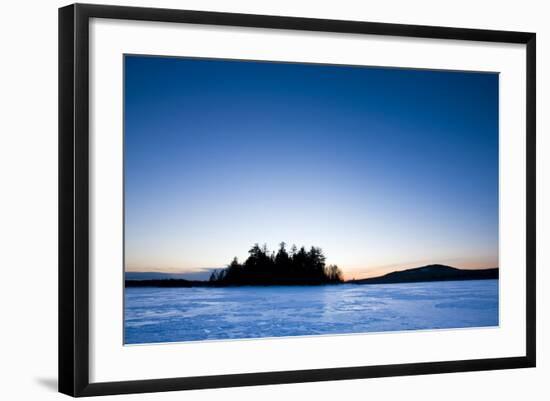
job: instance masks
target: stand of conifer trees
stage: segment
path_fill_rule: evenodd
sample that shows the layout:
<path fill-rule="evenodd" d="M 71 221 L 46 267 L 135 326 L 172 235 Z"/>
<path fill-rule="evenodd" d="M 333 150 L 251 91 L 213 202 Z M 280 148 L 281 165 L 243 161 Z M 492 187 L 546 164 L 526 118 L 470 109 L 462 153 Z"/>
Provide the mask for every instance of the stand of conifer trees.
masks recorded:
<path fill-rule="evenodd" d="M 261 247 L 256 243 L 249 251 L 249 256 L 243 264 L 239 263 L 236 256 L 226 269 L 213 272 L 210 278 L 210 282 L 221 285 L 311 285 L 339 283 L 343 282 L 342 273 L 336 265 L 325 265 L 326 259 L 321 249 L 317 247 L 311 247 L 308 251 L 302 246 L 299 250 L 294 244 L 288 253 L 284 241 L 277 252 L 270 252 L 265 245 Z"/>

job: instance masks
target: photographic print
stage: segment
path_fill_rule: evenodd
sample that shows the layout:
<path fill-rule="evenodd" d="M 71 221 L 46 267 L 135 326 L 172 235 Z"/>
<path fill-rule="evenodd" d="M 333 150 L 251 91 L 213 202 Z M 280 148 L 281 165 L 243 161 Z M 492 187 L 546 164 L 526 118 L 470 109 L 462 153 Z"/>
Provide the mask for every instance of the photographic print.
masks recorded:
<path fill-rule="evenodd" d="M 124 55 L 124 343 L 128 345 L 175 342 L 248 339 L 490 327 L 499 326 L 499 73 L 431 70 L 281 62 Z"/>

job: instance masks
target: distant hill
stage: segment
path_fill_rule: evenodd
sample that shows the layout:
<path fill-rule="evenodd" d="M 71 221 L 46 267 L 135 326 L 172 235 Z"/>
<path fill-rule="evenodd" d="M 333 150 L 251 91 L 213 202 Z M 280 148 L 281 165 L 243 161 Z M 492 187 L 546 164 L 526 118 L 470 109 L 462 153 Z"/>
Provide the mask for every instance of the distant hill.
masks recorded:
<path fill-rule="evenodd" d="M 381 284 L 404 283 L 420 282 L 443 281 L 476 280 L 491 279 L 499 279 L 499 269 L 495 268 L 472 270 L 464 269 L 460 269 L 444 265 L 434 264 L 405 270 L 392 272 L 382 276 L 358 280 L 349 281 L 349 283 L 360 284 Z"/>
<path fill-rule="evenodd" d="M 155 280 L 178 279 L 187 279 L 183 274 L 177 274 L 157 272 L 125 272 L 125 280 Z"/>
<path fill-rule="evenodd" d="M 125 272 L 125 280 L 167 280 L 169 279 L 178 280 L 182 279 L 183 280 L 193 281 L 208 280 L 213 271 L 220 269 L 218 268 L 201 268 L 191 272 L 181 273 L 151 272 Z"/>
<path fill-rule="evenodd" d="M 197 281 L 181 279 L 156 279 L 134 280 L 125 280 L 125 287 L 206 287 L 213 286 L 211 282 L 205 281 Z"/>

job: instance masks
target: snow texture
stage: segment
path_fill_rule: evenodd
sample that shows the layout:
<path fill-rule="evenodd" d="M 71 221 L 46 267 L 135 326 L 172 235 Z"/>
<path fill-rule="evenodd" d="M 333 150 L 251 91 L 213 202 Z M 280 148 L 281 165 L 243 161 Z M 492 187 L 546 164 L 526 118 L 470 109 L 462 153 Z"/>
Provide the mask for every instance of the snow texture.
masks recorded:
<path fill-rule="evenodd" d="M 497 326 L 499 322 L 498 301 L 498 280 L 481 280 L 477 281 L 462 281 L 372 285 L 356 285 L 352 284 L 317 286 L 234 287 L 226 288 L 125 288 L 125 344 L 132 344 L 293 336 L 377 332 L 411 330 Z"/>

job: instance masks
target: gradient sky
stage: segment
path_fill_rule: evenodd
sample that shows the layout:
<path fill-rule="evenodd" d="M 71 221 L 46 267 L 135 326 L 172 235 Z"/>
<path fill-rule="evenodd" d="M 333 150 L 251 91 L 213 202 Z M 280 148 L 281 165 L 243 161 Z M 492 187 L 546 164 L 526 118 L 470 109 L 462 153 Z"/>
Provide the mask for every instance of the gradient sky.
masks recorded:
<path fill-rule="evenodd" d="M 127 271 L 191 272 L 201 268 L 225 266 L 235 255 L 244 260 L 251 245 L 257 242 L 275 250 L 279 242 L 321 246 L 329 262 L 341 267 L 347 278 L 373 276 L 392 270 L 437 263 L 467 268 L 498 266 L 498 74 L 260 62 L 156 57 L 125 56 L 125 263 Z"/>

